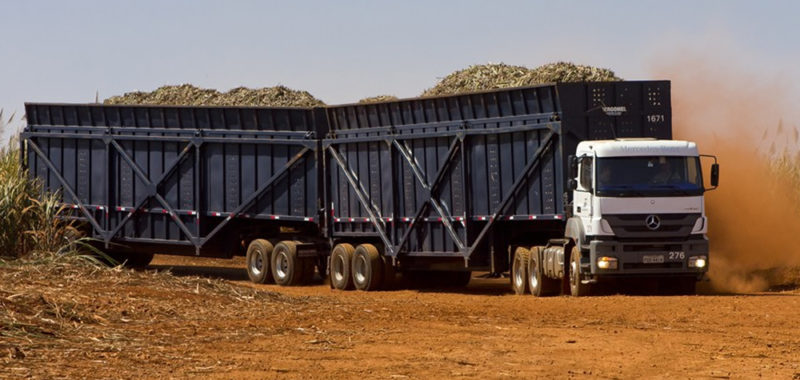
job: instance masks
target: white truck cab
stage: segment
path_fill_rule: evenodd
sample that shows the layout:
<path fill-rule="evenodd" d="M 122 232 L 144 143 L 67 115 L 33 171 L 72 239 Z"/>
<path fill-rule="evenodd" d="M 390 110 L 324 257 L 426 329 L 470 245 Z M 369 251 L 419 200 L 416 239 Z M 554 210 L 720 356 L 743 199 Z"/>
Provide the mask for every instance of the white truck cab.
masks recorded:
<path fill-rule="evenodd" d="M 644 138 L 586 141 L 579 142 L 572 164 L 570 187 L 572 191 L 572 215 L 568 221 L 566 236 L 574 241 L 581 253 L 579 274 L 577 268 L 573 271 L 584 284 L 595 282 L 598 278 L 636 275 L 680 277 L 694 290 L 694 282 L 702 278 L 708 267 L 707 219 L 705 214 L 703 195 L 705 191 L 699 154 L 695 142 Z M 718 181 L 718 168 L 716 161 L 712 167 L 711 183 L 714 189 Z"/>

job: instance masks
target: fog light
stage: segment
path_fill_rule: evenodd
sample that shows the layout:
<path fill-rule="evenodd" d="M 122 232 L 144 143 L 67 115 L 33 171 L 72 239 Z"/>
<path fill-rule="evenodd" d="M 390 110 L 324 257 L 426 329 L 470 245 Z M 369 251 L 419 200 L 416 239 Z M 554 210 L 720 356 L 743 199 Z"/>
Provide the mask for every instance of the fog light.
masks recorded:
<path fill-rule="evenodd" d="M 707 264 L 707 257 L 705 256 L 690 256 L 688 262 L 688 266 L 691 268 L 705 268 Z"/>
<path fill-rule="evenodd" d="M 600 257 L 597 261 L 597 267 L 600 269 L 617 269 L 618 267 L 618 261 L 616 258 L 612 257 Z"/>

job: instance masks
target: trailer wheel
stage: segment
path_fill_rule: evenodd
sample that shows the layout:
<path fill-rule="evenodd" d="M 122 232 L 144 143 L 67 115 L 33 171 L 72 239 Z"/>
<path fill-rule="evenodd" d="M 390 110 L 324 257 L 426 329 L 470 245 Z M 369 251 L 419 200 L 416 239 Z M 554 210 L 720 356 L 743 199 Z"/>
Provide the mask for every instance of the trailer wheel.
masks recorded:
<path fill-rule="evenodd" d="M 352 290 L 354 287 L 351 274 L 352 257 L 355 250 L 351 244 L 343 243 L 342 244 L 338 244 L 332 249 L 330 260 L 330 284 L 332 288 L 340 290 Z"/>
<path fill-rule="evenodd" d="M 537 297 L 541 297 L 554 295 L 558 293 L 560 289 L 560 282 L 557 280 L 549 278 L 544 274 L 544 269 L 542 265 L 542 253 L 543 247 L 537 246 L 530 249 L 528 267 L 528 284 L 531 294 Z"/>
<path fill-rule="evenodd" d="M 526 294 L 528 290 L 528 280 L 527 271 L 529 255 L 529 249 L 522 247 L 517 247 L 514 253 L 511 272 L 511 285 L 514 292 L 518 295 Z"/>
<path fill-rule="evenodd" d="M 356 249 L 353 256 L 351 271 L 355 288 L 359 290 L 370 291 L 379 289 L 381 287 L 383 278 L 383 261 L 380 254 L 375 246 L 371 244 L 360 244 Z"/>
<path fill-rule="evenodd" d="M 572 249 L 570 257 L 569 278 L 570 292 L 572 296 L 577 297 L 587 296 L 591 293 L 591 288 L 590 284 L 585 284 L 581 282 L 582 277 L 581 274 L 581 252 L 579 247 L 575 246 Z"/>
<path fill-rule="evenodd" d="M 305 270 L 305 262 L 297 256 L 296 242 L 292 241 L 282 241 L 277 244 L 273 250 L 271 263 L 273 276 L 276 283 L 283 286 L 295 285 L 299 285 L 306 279 L 304 274 Z"/>
<path fill-rule="evenodd" d="M 255 239 L 249 244 L 246 255 L 247 271 L 248 277 L 252 282 L 261 284 L 274 282 L 273 275 L 270 268 L 271 256 L 273 249 L 273 245 L 268 241 L 264 239 Z"/>

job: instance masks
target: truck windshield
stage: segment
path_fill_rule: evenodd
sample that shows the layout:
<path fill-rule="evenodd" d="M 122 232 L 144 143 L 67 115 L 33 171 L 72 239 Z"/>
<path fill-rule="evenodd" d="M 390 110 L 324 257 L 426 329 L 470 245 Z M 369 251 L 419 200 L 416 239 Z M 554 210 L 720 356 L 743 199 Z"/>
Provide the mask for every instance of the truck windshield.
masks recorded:
<path fill-rule="evenodd" d="M 596 173 L 596 194 L 600 196 L 623 197 L 659 196 L 680 196 L 703 195 L 703 186 L 699 158 L 695 157 L 669 156 L 651 156 L 647 157 L 607 157 L 597 158 Z"/>

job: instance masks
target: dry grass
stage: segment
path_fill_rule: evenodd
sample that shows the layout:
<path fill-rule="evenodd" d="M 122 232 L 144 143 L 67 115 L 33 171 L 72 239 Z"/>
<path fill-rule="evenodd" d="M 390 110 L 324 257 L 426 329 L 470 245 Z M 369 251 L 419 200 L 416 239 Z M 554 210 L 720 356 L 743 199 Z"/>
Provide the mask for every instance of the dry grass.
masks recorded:
<path fill-rule="evenodd" d="M 295 90 L 282 86 L 278 86 L 254 89 L 243 87 L 238 87 L 223 93 L 213 89 L 198 88 L 190 84 L 181 85 L 167 85 L 150 92 L 130 92 L 120 96 L 114 96 L 105 100 L 104 104 L 145 104 L 168 105 L 219 106 L 309 107 L 324 106 L 323 102 L 306 91 Z"/>
<path fill-rule="evenodd" d="M 775 128 L 765 130 L 762 136 L 762 146 L 770 145 L 766 152 L 760 152 L 766 155 L 770 161 L 770 169 L 773 180 L 771 186 L 788 188 L 793 197 L 791 205 L 787 205 L 787 217 L 796 218 L 800 213 L 800 131 L 795 127 L 786 127 L 781 120 Z M 797 261 L 787 260 L 786 266 L 771 268 L 755 274 L 768 280 L 770 288 L 777 289 L 796 288 L 800 287 L 800 266 L 795 265 Z"/>
<path fill-rule="evenodd" d="M 91 265 L 85 261 L 73 258 L 43 264 L 23 259 L 0 261 L 0 369 L 0 377 L 36 377 L 47 378 L 77 375 L 95 377 L 92 372 L 106 364 L 131 369 L 111 376 L 128 378 L 142 376 L 136 368 L 136 364 L 159 363 L 173 367 L 203 368 L 216 365 L 195 350 L 196 344 L 211 340 L 219 342 L 247 340 L 247 336 L 263 335 L 269 332 L 257 331 L 256 327 L 238 325 L 242 321 L 259 320 L 287 310 L 300 310 L 306 305 L 316 302 L 302 297 L 287 297 L 275 293 L 234 286 L 221 280 L 174 276 L 167 272 L 137 271 L 120 267 L 111 268 Z"/>
<path fill-rule="evenodd" d="M 390 101 L 398 100 L 399 98 L 397 96 L 391 95 L 376 95 L 378 96 L 373 96 L 365 98 L 359 100 L 358 103 L 363 104 Z"/>
<path fill-rule="evenodd" d="M 442 79 L 432 88 L 426 90 L 420 95 L 427 96 L 444 95 L 503 88 L 526 86 L 548 83 L 592 81 L 616 81 L 621 80 L 614 72 L 608 69 L 576 64 L 568 62 L 557 62 L 543 65 L 532 69 L 522 66 L 509 65 L 501 63 L 495 64 L 472 65 L 467 68 L 453 72 Z"/>

